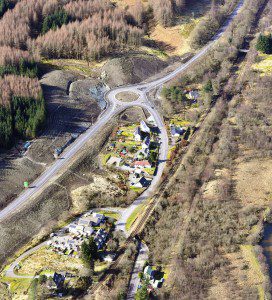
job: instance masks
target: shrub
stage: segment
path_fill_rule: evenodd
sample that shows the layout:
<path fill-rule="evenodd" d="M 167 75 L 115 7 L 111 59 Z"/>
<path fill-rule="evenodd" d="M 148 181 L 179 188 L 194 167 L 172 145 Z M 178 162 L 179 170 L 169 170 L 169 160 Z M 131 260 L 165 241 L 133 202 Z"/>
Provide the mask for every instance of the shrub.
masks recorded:
<path fill-rule="evenodd" d="M 261 34 L 258 38 L 257 42 L 256 47 L 257 50 L 262 52 L 263 53 L 268 54 L 272 54 L 272 36 L 271 34 L 267 35 L 263 35 Z"/>

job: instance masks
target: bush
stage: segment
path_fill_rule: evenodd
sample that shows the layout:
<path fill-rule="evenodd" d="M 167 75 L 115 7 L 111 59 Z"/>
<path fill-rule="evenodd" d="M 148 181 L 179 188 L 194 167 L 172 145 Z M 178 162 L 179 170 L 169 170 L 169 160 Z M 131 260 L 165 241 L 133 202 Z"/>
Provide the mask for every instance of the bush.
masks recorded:
<path fill-rule="evenodd" d="M 258 38 L 257 42 L 256 47 L 257 50 L 262 52 L 263 53 L 268 54 L 272 54 L 272 36 L 271 34 L 267 35 L 263 35 L 261 34 Z"/>

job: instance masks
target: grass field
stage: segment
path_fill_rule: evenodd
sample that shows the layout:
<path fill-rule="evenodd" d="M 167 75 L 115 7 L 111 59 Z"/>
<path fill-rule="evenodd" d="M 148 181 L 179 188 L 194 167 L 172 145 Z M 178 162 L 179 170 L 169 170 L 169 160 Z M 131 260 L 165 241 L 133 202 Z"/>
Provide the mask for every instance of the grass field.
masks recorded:
<path fill-rule="evenodd" d="M 4 282 L 8 283 L 9 285 L 10 291 L 12 294 L 12 299 L 19 299 L 17 300 L 29 299 L 27 292 L 29 289 L 31 285 L 32 279 L 18 279 L 6 277 L 5 277 L 1 280 Z"/>
<path fill-rule="evenodd" d="M 138 217 L 141 212 L 145 209 L 146 204 L 144 203 L 140 205 L 139 205 L 132 213 L 128 219 L 125 228 L 126 226 L 126 230 L 129 231 L 131 227 L 134 223 Z"/>
<path fill-rule="evenodd" d="M 20 263 L 21 267 L 18 271 L 18 275 L 32 275 L 39 272 L 44 271 L 48 272 L 61 271 L 67 271 L 78 275 L 80 269 L 83 267 L 80 259 L 58 254 L 52 251 L 46 247 L 43 247 L 28 257 Z"/>
<path fill-rule="evenodd" d="M 242 245 L 241 248 L 244 256 L 249 263 L 251 271 L 254 277 L 254 281 L 255 281 L 258 287 L 259 297 L 259 299 L 265 299 L 265 293 L 262 285 L 263 281 L 264 283 L 265 277 L 263 273 L 259 262 L 254 250 L 254 246 L 252 245 Z"/>
<path fill-rule="evenodd" d="M 57 68 L 78 73 L 84 76 L 89 76 L 93 75 L 93 73 L 94 69 L 102 67 L 106 61 L 97 62 L 93 61 L 88 63 L 87 62 L 83 60 L 69 59 L 46 59 L 48 60 L 43 59 L 41 62 L 45 67 L 48 66 L 48 67 Z"/>
<path fill-rule="evenodd" d="M 252 67 L 254 71 L 255 70 L 258 71 L 262 73 L 262 75 L 267 75 L 272 73 L 272 55 L 264 54 L 260 54 L 259 57 L 261 59 L 260 62 L 255 63 Z"/>
<path fill-rule="evenodd" d="M 203 17 L 203 16 L 210 6 L 210 1 L 206 0 L 202 0 L 200 1 L 190 1 L 190 3 L 185 10 L 184 8 L 183 14 L 175 19 L 173 26 L 168 27 L 164 27 L 159 24 L 155 24 L 154 29 L 153 27 L 150 35 L 145 37 L 147 44 L 154 42 L 158 47 L 142 47 L 141 50 L 145 52 L 156 56 L 161 59 L 166 59 L 170 56 L 175 55 L 181 55 L 190 52 L 191 50 L 189 43 L 190 38 L 190 34 L 197 24 Z M 114 0 L 117 4 L 124 8 L 128 6 L 134 6 L 137 0 Z M 146 7 L 148 6 L 148 1 L 142 0 L 143 5 Z"/>
<path fill-rule="evenodd" d="M 189 125 L 190 123 L 190 122 L 186 120 L 179 116 L 175 116 L 171 119 L 170 124 L 172 124 L 178 126 L 185 127 Z"/>
<path fill-rule="evenodd" d="M 113 218 L 113 219 L 118 220 L 120 218 L 120 214 L 119 213 L 105 210 L 102 210 L 97 213 L 99 213 L 105 215 L 106 217 Z"/>

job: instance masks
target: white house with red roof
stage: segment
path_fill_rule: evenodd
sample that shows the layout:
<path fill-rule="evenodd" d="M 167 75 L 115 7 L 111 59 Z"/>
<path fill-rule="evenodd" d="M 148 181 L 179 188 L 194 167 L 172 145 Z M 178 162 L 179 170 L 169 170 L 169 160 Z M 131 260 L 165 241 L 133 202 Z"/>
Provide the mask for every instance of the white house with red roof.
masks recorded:
<path fill-rule="evenodd" d="M 133 164 L 134 167 L 139 168 L 151 168 L 151 165 L 148 160 L 145 160 L 141 161 L 135 161 Z"/>

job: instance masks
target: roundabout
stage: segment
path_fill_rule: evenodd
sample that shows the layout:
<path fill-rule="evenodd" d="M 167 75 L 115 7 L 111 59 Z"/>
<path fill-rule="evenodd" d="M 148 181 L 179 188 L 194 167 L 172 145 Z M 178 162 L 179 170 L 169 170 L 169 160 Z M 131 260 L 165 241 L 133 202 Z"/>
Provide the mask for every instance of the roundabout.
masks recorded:
<path fill-rule="evenodd" d="M 125 92 L 121 92 L 117 94 L 115 95 L 117 96 L 115 96 L 118 101 L 123 102 L 133 102 L 138 100 L 140 96 L 140 95 L 134 92 L 127 91 L 129 92 L 123 91 Z"/>

